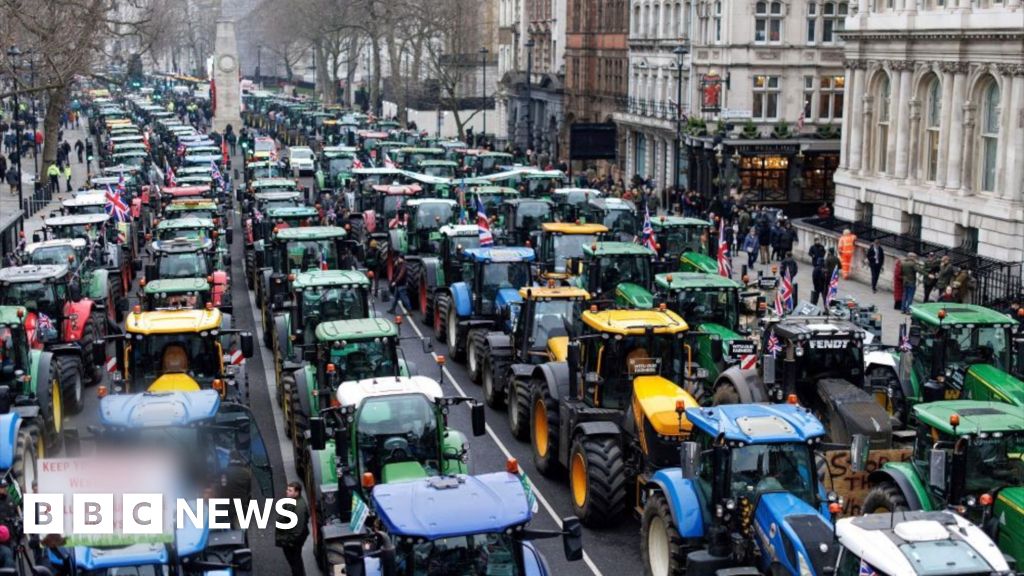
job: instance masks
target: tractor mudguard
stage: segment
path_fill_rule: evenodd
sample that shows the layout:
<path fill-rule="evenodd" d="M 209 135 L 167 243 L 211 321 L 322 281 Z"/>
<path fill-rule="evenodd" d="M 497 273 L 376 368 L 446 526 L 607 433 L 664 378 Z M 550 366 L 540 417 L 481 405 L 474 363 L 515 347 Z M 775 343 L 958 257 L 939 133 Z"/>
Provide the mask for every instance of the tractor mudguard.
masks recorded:
<path fill-rule="evenodd" d="M 85 291 L 85 296 L 97 302 L 106 301 L 109 294 L 108 277 L 108 270 L 100 268 L 92 272 L 88 287 Z"/>
<path fill-rule="evenodd" d="M 78 342 L 65 342 L 61 343 L 47 344 L 46 351 L 51 353 L 54 355 L 68 354 L 81 355 L 83 348 Z"/>
<path fill-rule="evenodd" d="M 693 481 L 682 477 L 682 472 L 680 468 L 665 468 L 656 472 L 649 482 L 646 488 L 646 492 L 656 489 L 663 493 L 668 503 L 679 534 L 684 538 L 704 538 L 704 532 L 703 508 L 698 495 L 698 488 Z"/>
<path fill-rule="evenodd" d="M 452 301 L 458 316 L 463 317 L 471 316 L 473 313 L 472 298 L 472 294 L 468 286 L 465 282 L 459 282 L 451 285 L 450 289 Z"/>
<path fill-rule="evenodd" d="M 510 367 L 515 378 L 523 380 L 529 380 L 537 370 L 537 365 L 517 363 L 519 364 L 512 364 Z"/>
<path fill-rule="evenodd" d="M 445 455 L 442 463 L 442 474 L 446 475 L 457 474 L 468 474 L 469 472 L 467 463 L 462 461 L 462 451 L 464 447 L 467 451 L 468 456 L 469 443 L 466 437 L 460 430 L 447 429 L 444 434 L 442 452 Z"/>
<path fill-rule="evenodd" d="M 316 379 L 314 373 L 311 377 L 312 366 L 306 365 L 303 369 L 298 371 L 294 374 L 296 391 L 296 396 L 299 401 L 301 409 L 307 417 L 318 416 L 318 412 L 319 404 L 314 394 Z"/>
<path fill-rule="evenodd" d="M 511 338 L 507 334 L 500 332 L 490 332 L 485 336 L 485 340 L 493 357 L 507 357 L 511 356 L 511 347 L 512 349 Z"/>
<path fill-rule="evenodd" d="M 22 421 L 22 416 L 17 412 L 0 415 L 0 470 L 10 470 L 13 465 L 15 456 L 18 434 Z"/>
<path fill-rule="evenodd" d="M 86 325 L 90 320 L 93 309 L 93 301 L 86 298 L 76 302 L 69 301 L 65 303 L 63 310 L 64 319 L 63 333 L 67 341 L 77 341 L 81 339 Z M 77 315 L 77 320 L 73 323 L 70 316 L 73 314 Z"/>
<path fill-rule="evenodd" d="M 503 310 L 513 303 L 522 303 L 523 300 L 517 289 L 507 288 L 500 288 L 495 297 L 495 306 L 497 310 Z"/>
<path fill-rule="evenodd" d="M 895 463 L 891 462 L 883 465 L 882 469 L 870 473 L 868 477 L 869 486 L 874 486 L 886 480 L 891 481 L 898 486 L 905 497 L 909 510 L 919 510 L 932 511 L 933 507 L 928 492 L 927 488 L 915 472 L 912 464 L 908 462 Z"/>
<path fill-rule="evenodd" d="M 606 436 L 619 436 L 622 432 L 620 427 L 616 423 L 609 421 L 590 421 L 580 423 L 575 426 L 572 436 L 575 437 L 578 435 L 595 436 L 601 435 Z"/>
<path fill-rule="evenodd" d="M 719 377 L 715 384 L 716 389 L 723 383 L 727 381 L 732 383 L 735 387 L 740 398 L 741 403 L 761 403 L 769 401 L 767 391 L 756 369 L 743 370 L 738 366 L 733 366 L 724 371 Z"/>
<path fill-rule="evenodd" d="M 11 409 L 20 416 L 24 420 L 28 421 L 33 420 L 39 417 L 41 410 L 38 405 L 25 405 L 21 406 L 16 406 Z M 3 434 L 2 430 L 0 430 L 0 434 Z"/>
<path fill-rule="evenodd" d="M 31 377 L 27 390 L 30 394 L 37 395 L 38 385 L 39 381 L 46 382 L 50 381 L 50 368 L 52 361 L 52 353 L 47 351 L 32 349 L 30 352 L 30 373 Z"/>
<path fill-rule="evenodd" d="M 569 372 L 567 363 L 563 362 L 550 362 L 534 367 L 533 376 L 535 378 L 544 381 L 552 398 L 556 400 L 569 395 L 570 389 Z"/>
<path fill-rule="evenodd" d="M 653 307 L 653 296 L 648 290 L 636 284 L 627 282 L 619 284 L 615 290 L 615 298 L 616 302 L 622 303 L 632 308 L 641 309 L 649 309 Z"/>
<path fill-rule="evenodd" d="M 826 378 L 818 381 L 816 387 L 817 393 L 827 411 L 824 420 L 832 442 L 846 444 L 850 442 L 854 434 L 864 434 L 870 438 L 873 446 L 880 447 L 891 445 L 892 427 L 889 415 L 870 393 L 842 379 L 834 378 Z"/>

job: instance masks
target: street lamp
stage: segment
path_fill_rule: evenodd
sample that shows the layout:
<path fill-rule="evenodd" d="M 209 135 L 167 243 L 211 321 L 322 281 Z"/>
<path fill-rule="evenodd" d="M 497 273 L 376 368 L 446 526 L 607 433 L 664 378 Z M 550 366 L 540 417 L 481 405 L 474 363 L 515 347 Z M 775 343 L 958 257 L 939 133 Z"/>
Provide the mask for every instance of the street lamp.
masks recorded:
<path fill-rule="evenodd" d="M 257 83 L 258 87 L 262 90 L 263 86 L 262 80 L 261 57 L 262 46 L 258 44 L 257 47 L 257 60 L 256 71 Z"/>
<path fill-rule="evenodd" d="M 682 74 L 685 56 L 689 51 L 689 45 L 685 43 L 680 43 L 673 51 L 676 57 L 677 77 L 676 120 L 675 157 L 675 162 L 674 187 L 677 194 L 679 193 L 680 183 L 680 174 L 682 150 Z"/>
<path fill-rule="evenodd" d="M 532 149 L 532 58 L 532 50 L 535 45 L 534 39 L 530 38 L 525 45 L 527 49 L 527 65 L 526 88 L 526 96 L 527 104 L 526 111 L 527 133 L 527 150 Z"/>
<path fill-rule="evenodd" d="M 21 53 L 17 46 L 11 46 L 7 52 L 9 58 L 12 71 L 12 78 L 14 102 L 14 118 L 16 141 L 16 162 L 17 172 L 18 208 L 24 210 L 23 206 L 22 165 L 21 161 L 23 144 L 20 114 L 20 106 L 18 94 L 17 69 L 17 58 Z"/>
<path fill-rule="evenodd" d="M 481 106 L 482 114 L 482 127 L 481 134 L 477 136 L 478 143 L 481 139 L 481 137 L 486 137 L 486 111 L 487 107 L 486 78 L 486 59 L 489 51 L 486 47 L 482 47 L 479 51 L 481 55 L 481 61 L 482 83 L 481 82 L 482 98 Z"/>

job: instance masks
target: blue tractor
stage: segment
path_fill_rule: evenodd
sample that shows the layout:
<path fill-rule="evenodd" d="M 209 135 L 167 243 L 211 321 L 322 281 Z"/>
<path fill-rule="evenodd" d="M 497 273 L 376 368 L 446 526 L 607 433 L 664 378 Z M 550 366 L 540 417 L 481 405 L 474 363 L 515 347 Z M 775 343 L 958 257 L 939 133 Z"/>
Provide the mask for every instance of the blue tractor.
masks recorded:
<path fill-rule="evenodd" d="M 582 529 L 579 520 L 573 517 L 563 519 L 561 531 L 532 530 L 526 527 L 531 520 L 533 501 L 529 488 L 518 473 L 515 461 L 510 459 L 507 471 L 473 476 L 462 475 L 440 476 L 410 481 L 382 484 L 373 488 L 371 504 L 378 530 L 349 536 L 345 549 L 347 573 L 368 576 L 396 576 L 410 574 L 498 574 L 510 576 L 548 576 L 554 574 L 532 540 L 561 536 L 566 559 L 573 562 L 582 558 Z"/>
<path fill-rule="evenodd" d="M 641 548 L 646 575 L 710 576 L 723 573 L 807 576 L 827 574 L 827 567 L 835 567 L 836 553 L 830 509 L 838 510 L 837 496 L 827 495 L 817 477 L 815 451 L 825 435 L 825 428 L 809 410 L 794 404 L 748 404 L 686 409 L 686 416 L 693 427 L 694 440 L 682 443 L 681 467 L 660 469 L 648 483 L 643 493 L 644 505 L 641 524 Z"/>
<path fill-rule="evenodd" d="M 462 271 L 461 280 L 452 284 L 437 296 L 435 308 L 435 335 L 439 340 L 447 342 L 451 354 L 457 361 L 467 357 L 467 367 L 473 380 L 478 380 L 480 360 L 475 352 L 482 349 L 487 333 L 498 328 L 500 321 L 508 317 L 506 313 L 511 303 L 522 302 L 518 289 L 532 285 L 532 265 L 536 255 L 530 247 L 503 247 L 470 248 L 462 250 L 460 259 Z"/>

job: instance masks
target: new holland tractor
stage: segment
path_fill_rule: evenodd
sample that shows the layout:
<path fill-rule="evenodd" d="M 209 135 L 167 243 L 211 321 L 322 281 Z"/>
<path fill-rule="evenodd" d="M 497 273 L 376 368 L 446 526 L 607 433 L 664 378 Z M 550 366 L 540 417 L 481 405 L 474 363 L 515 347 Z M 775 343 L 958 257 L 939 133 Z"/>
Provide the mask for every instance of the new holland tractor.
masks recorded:
<path fill-rule="evenodd" d="M 911 459 L 905 462 L 888 462 L 867 477 L 873 488 L 864 499 L 863 508 L 866 513 L 911 510 L 940 511 L 952 507 L 988 532 L 1006 555 L 1013 557 L 1018 565 L 1024 562 L 1024 421 L 1020 407 L 999 402 L 968 400 L 953 400 L 918 404 L 912 409 L 916 432 Z"/>
<path fill-rule="evenodd" d="M 595 301 L 605 305 L 613 304 L 618 307 L 637 309 L 648 309 L 654 306 L 653 289 L 653 273 L 652 266 L 657 254 L 645 246 L 630 242 L 609 242 L 602 241 L 583 246 L 583 256 L 579 259 L 570 259 L 567 265 L 569 269 L 578 273 L 572 284 L 587 290 Z"/>
<path fill-rule="evenodd" d="M 1014 364 L 1024 365 L 1024 341 L 1014 339 L 1017 321 L 1009 316 L 981 306 L 955 303 L 926 303 L 912 305 L 909 335 L 912 351 L 884 350 L 869 353 L 865 359 L 869 383 L 884 397 L 887 409 L 904 423 L 908 422 L 912 407 L 918 403 L 946 399 L 990 400 L 1009 403 L 1024 411 L 1024 382 L 1011 374 Z"/>
<path fill-rule="evenodd" d="M 461 280 L 450 284 L 441 293 L 435 293 L 434 314 L 434 331 L 439 340 L 447 342 L 450 354 L 457 359 L 467 358 L 467 367 L 471 374 L 479 374 L 480 359 L 476 354 L 480 347 L 473 344 L 482 341 L 485 334 L 499 325 L 504 311 L 511 303 L 520 301 L 519 288 L 532 284 L 531 266 L 534 259 L 534 251 L 530 248 L 516 247 L 485 247 L 461 250 L 460 258 L 462 269 Z"/>
<path fill-rule="evenodd" d="M 815 451 L 825 435 L 825 429 L 809 410 L 792 404 L 751 404 L 687 409 L 685 416 L 692 426 L 694 437 L 683 444 L 679 466 L 660 469 L 642 487 L 641 549 L 645 574 L 656 576 L 708 576 L 727 574 L 788 574 L 794 576 L 825 576 L 834 565 L 838 548 L 834 545 L 830 506 L 838 497 L 825 494 L 816 471 Z"/>
<path fill-rule="evenodd" d="M 335 567 L 344 564 L 345 535 L 353 530 L 352 521 L 371 498 L 371 491 L 375 485 L 468 473 L 469 445 L 465 435 L 447 426 L 447 414 L 456 404 L 471 403 L 473 436 L 485 435 L 484 405 L 463 397 L 444 397 L 440 385 L 432 379 L 421 376 L 406 377 L 385 377 L 340 382 L 332 397 L 331 406 L 321 409 L 320 415 L 310 419 L 309 441 L 310 447 L 309 464 L 305 475 L 311 520 L 314 555 L 324 573 L 335 574 Z"/>
<path fill-rule="evenodd" d="M 691 424 L 685 418 L 684 409 L 697 406 L 696 400 L 677 383 L 687 380 L 683 343 L 688 326 L 679 315 L 667 310 L 596 310 L 596 306 L 579 316 L 580 333 L 570 334 L 565 362 L 549 362 L 536 366 L 531 377 L 530 432 L 534 464 L 542 474 L 551 476 L 567 469 L 572 511 L 586 525 L 606 525 L 615 521 L 628 506 L 639 501 L 637 491 L 654 472 L 677 462 L 680 443 L 689 437 Z"/>

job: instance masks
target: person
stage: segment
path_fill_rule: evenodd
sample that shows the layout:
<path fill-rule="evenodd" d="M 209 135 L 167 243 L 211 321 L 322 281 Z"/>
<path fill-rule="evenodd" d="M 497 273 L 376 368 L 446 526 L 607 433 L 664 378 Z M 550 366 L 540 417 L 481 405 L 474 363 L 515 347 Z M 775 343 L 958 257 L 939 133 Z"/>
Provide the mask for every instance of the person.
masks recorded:
<path fill-rule="evenodd" d="M 772 228 L 767 216 L 762 211 L 757 220 L 757 226 L 760 249 L 760 260 L 766 264 L 770 262 L 771 233 Z"/>
<path fill-rule="evenodd" d="M 77 159 L 78 163 L 83 163 L 84 159 L 83 160 L 83 155 L 85 150 L 85 146 L 80 138 L 75 142 L 75 150 L 77 155 Z"/>
<path fill-rule="evenodd" d="M 818 260 L 824 260 L 827 251 L 823 245 L 823 241 L 821 235 L 815 235 L 814 243 L 810 248 L 808 252 L 809 257 L 812 264 Z"/>
<path fill-rule="evenodd" d="M 304 576 L 305 572 L 302 557 L 302 547 L 309 534 L 309 514 L 308 507 L 301 495 L 302 489 L 301 483 L 292 481 L 288 483 L 284 497 L 296 500 L 294 512 L 298 519 L 295 526 L 287 529 L 281 528 L 275 528 L 275 545 L 281 548 L 290 568 L 292 576 Z M 288 518 L 278 518 L 276 523 L 287 523 Z"/>
<path fill-rule="evenodd" d="M 847 227 L 844 231 L 838 242 L 838 249 L 842 272 L 842 276 L 844 280 L 849 278 L 852 269 L 852 265 L 855 249 L 856 236 Z"/>
<path fill-rule="evenodd" d="M 884 265 L 885 256 L 883 251 L 877 239 L 873 241 L 866 254 L 866 261 L 871 273 L 871 285 L 873 293 L 877 293 L 877 285 L 879 277 Z"/>
<path fill-rule="evenodd" d="M 796 280 L 798 270 L 798 266 L 793 256 L 792 252 L 787 252 L 780 264 L 779 271 L 780 278 L 785 276 L 788 271 L 789 276 L 792 281 Z"/>
<path fill-rule="evenodd" d="M 70 160 L 65 166 L 63 170 L 63 176 L 65 180 L 67 192 L 71 193 L 73 189 L 72 186 L 72 170 Z"/>
<path fill-rule="evenodd" d="M 375 299 L 378 294 L 378 281 L 380 269 L 381 253 L 377 240 L 371 240 L 365 255 L 365 264 L 367 271 L 372 273 L 371 278 L 371 294 Z"/>
<path fill-rule="evenodd" d="M 969 267 L 964 266 L 959 272 L 951 285 L 956 296 L 956 301 L 962 303 L 970 303 L 973 291 L 976 285 L 976 281 Z"/>
<path fill-rule="evenodd" d="M 10 545 L 11 536 L 10 529 L 5 525 L 0 525 L 0 567 L 5 569 L 9 568 L 13 569 L 17 568 L 13 551 Z"/>
<path fill-rule="evenodd" d="M 5 157 L 0 153 L 0 182 L 6 181 L 5 179 L 7 168 L 7 161 Z"/>
<path fill-rule="evenodd" d="M 748 268 L 753 268 L 757 262 L 760 246 L 756 229 L 752 226 L 744 239 L 743 246 L 743 250 L 748 254 Z"/>
<path fill-rule="evenodd" d="M 6 176 L 6 180 L 9 186 L 12 195 L 17 194 L 17 189 L 20 178 L 20 174 L 16 165 L 12 164 L 7 171 Z"/>
<path fill-rule="evenodd" d="M 834 247 L 829 247 L 827 250 L 827 254 L 825 258 L 824 267 L 829 279 L 831 279 L 831 276 L 836 268 L 840 266 L 840 262 Z"/>
<path fill-rule="evenodd" d="M 939 294 L 944 294 L 947 287 L 952 283 L 957 272 L 956 267 L 952 265 L 950 257 L 946 255 L 941 258 L 938 271 L 936 284 Z"/>
<path fill-rule="evenodd" d="M 831 210 L 827 203 L 822 203 L 817 210 L 817 214 L 818 218 L 823 220 L 827 219 L 831 217 Z"/>
<path fill-rule="evenodd" d="M 929 302 L 931 293 L 934 289 L 937 283 L 940 263 L 934 251 L 929 253 L 922 265 L 923 275 L 923 302 Z"/>
<path fill-rule="evenodd" d="M 814 261 L 814 266 L 812 272 L 812 284 L 811 303 L 816 306 L 819 299 L 826 292 L 830 274 L 826 271 L 823 257 Z"/>
<path fill-rule="evenodd" d="M 387 314 L 394 314 L 400 300 L 407 311 L 412 311 L 412 305 L 408 293 L 406 284 L 407 280 L 407 266 L 403 255 L 400 254 L 396 256 L 396 261 L 391 283 L 391 291 L 395 297 Z"/>
<path fill-rule="evenodd" d="M 921 265 L 915 253 L 911 252 L 903 259 L 901 266 L 901 273 L 903 292 L 901 299 L 902 303 L 901 312 L 908 315 L 910 307 L 913 303 L 915 294 L 918 274 L 921 270 Z"/>
<path fill-rule="evenodd" d="M 938 299 L 941 302 L 956 302 L 956 296 L 953 290 L 952 285 L 948 285 L 943 289 L 942 288 L 941 293 Z"/>
<path fill-rule="evenodd" d="M 902 310 L 902 296 L 903 292 L 902 275 L 902 260 L 898 258 L 895 261 L 893 272 L 893 288 L 894 310 Z"/>
<path fill-rule="evenodd" d="M 61 173 L 60 167 L 54 162 L 47 170 L 47 174 L 50 188 L 53 194 L 59 193 L 59 180 Z"/>

